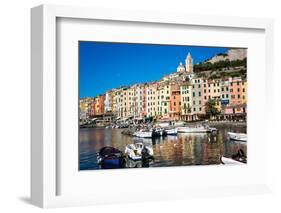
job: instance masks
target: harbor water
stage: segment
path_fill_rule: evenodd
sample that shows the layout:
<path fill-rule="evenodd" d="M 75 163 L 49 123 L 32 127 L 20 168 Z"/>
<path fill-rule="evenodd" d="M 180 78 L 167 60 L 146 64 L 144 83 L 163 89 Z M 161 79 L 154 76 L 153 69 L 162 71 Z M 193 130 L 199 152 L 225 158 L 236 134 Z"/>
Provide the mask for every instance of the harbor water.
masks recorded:
<path fill-rule="evenodd" d="M 239 149 L 242 149 L 244 153 L 247 153 L 247 143 L 229 140 L 227 136 L 227 132 L 237 132 L 246 133 L 246 127 L 234 126 L 229 127 L 218 127 L 217 133 L 179 133 L 175 136 L 169 136 L 143 139 L 121 134 L 123 129 L 115 129 L 99 127 L 95 128 L 80 128 L 79 139 L 79 166 L 80 170 L 94 170 L 99 169 L 97 162 L 97 152 L 102 148 L 106 146 L 110 146 L 118 149 L 124 152 L 126 145 L 137 142 L 141 142 L 148 146 L 152 147 L 154 152 L 154 160 L 149 165 L 149 167 L 161 167 L 180 166 L 205 165 L 220 164 L 220 156 L 230 157 L 238 152 Z M 136 164 L 131 167 L 142 167 Z"/>

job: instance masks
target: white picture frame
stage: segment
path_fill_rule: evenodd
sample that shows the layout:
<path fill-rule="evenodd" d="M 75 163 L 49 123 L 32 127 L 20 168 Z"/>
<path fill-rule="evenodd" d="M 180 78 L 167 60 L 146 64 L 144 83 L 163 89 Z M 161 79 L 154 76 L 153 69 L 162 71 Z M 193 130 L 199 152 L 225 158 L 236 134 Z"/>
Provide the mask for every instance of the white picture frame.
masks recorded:
<path fill-rule="evenodd" d="M 264 61 L 265 66 L 264 73 L 266 77 L 265 81 L 265 95 L 268 94 L 274 88 L 271 79 L 273 72 L 273 21 L 269 19 L 264 19 L 233 17 L 225 17 L 207 16 L 199 15 L 155 13 L 150 12 L 130 11 L 64 6 L 42 5 L 31 9 L 31 24 L 32 28 L 31 33 L 32 78 L 31 129 L 31 200 L 33 204 L 44 208 L 53 207 L 83 205 L 88 205 L 102 203 L 125 202 L 135 201 L 132 199 L 117 197 L 108 197 L 108 199 L 98 199 L 98 195 L 94 196 L 88 195 L 58 195 L 58 175 L 60 167 L 58 165 L 57 159 L 59 159 L 57 141 L 57 90 L 59 82 L 56 75 L 57 65 L 57 18 L 74 19 L 101 20 L 142 23 L 150 23 L 162 25 L 173 26 L 172 25 L 209 27 L 213 28 L 240 29 L 253 29 L 263 31 L 265 36 L 264 39 L 265 44 Z M 167 190 L 156 192 L 159 196 L 155 198 L 150 197 L 146 198 L 150 200 L 169 199 L 173 199 L 173 196 L 163 195 L 164 192 L 178 193 L 174 198 L 185 198 L 197 196 L 213 196 L 218 194 L 223 195 L 262 193 L 270 191 L 271 184 L 270 180 L 271 176 L 270 167 L 270 161 L 268 160 L 262 170 L 266 175 L 266 179 L 252 185 L 248 184 L 244 185 L 222 185 L 218 187 L 209 186 L 209 188 L 196 186 L 188 191 L 180 190 L 172 186 Z M 269 127 L 266 127 L 266 145 L 267 149 L 270 143 Z M 266 95 L 266 107 L 275 101 Z M 139 195 L 138 200 L 145 200 L 143 195 Z M 140 172 L 130 171 L 131 176 Z M 270 122 L 270 116 L 264 122 Z M 269 158 L 268 152 L 265 158 Z"/>

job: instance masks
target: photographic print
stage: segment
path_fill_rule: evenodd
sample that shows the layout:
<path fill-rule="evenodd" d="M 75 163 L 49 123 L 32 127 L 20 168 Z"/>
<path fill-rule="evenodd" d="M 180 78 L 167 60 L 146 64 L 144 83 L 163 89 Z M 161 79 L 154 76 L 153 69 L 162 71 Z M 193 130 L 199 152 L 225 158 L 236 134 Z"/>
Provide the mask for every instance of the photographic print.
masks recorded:
<path fill-rule="evenodd" d="M 88 170 L 138 168 L 214 165 L 218 166 L 243 165 L 247 163 L 247 48 L 200 46 L 172 45 L 127 43 L 84 41 L 79 41 L 79 136 L 78 140 L 79 152 L 79 170 Z"/>

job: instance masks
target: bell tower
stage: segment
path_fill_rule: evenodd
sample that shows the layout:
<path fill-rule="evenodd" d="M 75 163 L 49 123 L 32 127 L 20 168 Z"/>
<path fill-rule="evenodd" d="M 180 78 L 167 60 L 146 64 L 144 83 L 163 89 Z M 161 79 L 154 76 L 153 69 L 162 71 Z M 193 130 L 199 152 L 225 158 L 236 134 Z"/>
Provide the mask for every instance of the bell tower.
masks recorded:
<path fill-rule="evenodd" d="M 185 61 L 186 65 L 186 72 L 189 73 L 193 73 L 193 60 L 190 53 L 188 53 L 188 54 Z"/>

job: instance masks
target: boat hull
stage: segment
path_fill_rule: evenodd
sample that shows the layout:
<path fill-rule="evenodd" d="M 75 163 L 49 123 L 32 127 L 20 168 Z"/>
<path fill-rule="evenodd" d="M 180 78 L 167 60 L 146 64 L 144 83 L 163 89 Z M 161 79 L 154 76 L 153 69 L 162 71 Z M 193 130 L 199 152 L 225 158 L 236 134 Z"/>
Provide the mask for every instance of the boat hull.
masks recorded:
<path fill-rule="evenodd" d="M 152 132 L 150 131 L 148 132 L 135 132 L 133 135 L 133 136 L 141 138 L 152 138 Z"/>
<path fill-rule="evenodd" d="M 212 131 L 208 129 L 203 127 L 197 127 L 199 128 L 193 127 L 195 128 L 191 127 L 178 127 L 177 130 L 178 133 L 207 133 Z"/>
<path fill-rule="evenodd" d="M 167 135 L 177 135 L 178 131 L 176 128 L 174 129 L 170 129 L 164 130 L 164 134 Z"/>
<path fill-rule="evenodd" d="M 246 142 L 247 140 L 247 135 L 243 133 L 234 133 L 228 132 L 229 139 L 237 141 Z"/>

